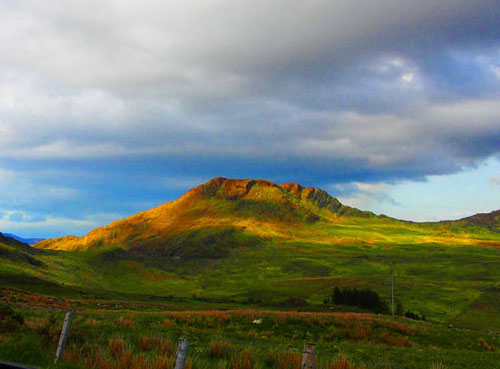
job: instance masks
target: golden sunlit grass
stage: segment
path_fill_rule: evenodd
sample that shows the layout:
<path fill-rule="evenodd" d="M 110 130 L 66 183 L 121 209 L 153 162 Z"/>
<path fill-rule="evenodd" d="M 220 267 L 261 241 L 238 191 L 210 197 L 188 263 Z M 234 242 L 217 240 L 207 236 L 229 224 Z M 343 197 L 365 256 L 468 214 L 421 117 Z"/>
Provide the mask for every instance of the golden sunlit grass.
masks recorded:
<path fill-rule="evenodd" d="M 183 232 L 210 227 L 245 227 L 246 231 L 255 235 L 287 239 L 291 241 L 305 241 L 326 242 L 336 244 L 366 242 L 373 244 L 375 242 L 426 243 L 433 242 L 455 245 L 484 244 L 485 240 L 476 240 L 473 235 L 453 233 L 447 224 L 421 226 L 388 218 L 379 218 L 342 205 L 335 199 L 330 197 L 323 191 L 312 188 L 302 188 L 299 184 L 290 183 L 279 186 L 268 181 L 260 180 L 228 180 L 217 178 L 190 191 L 185 195 L 175 201 L 93 230 L 85 238 L 68 237 L 40 242 L 36 247 L 69 250 L 120 246 L 126 249 L 133 247 L 129 240 L 139 241 L 147 245 L 151 239 L 168 239 Z M 311 227 L 312 223 L 308 221 L 310 212 L 317 214 L 314 222 L 320 221 L 321 227 Z M 489 245 L 499 246 L 500 240 L 491 240 Z"/>

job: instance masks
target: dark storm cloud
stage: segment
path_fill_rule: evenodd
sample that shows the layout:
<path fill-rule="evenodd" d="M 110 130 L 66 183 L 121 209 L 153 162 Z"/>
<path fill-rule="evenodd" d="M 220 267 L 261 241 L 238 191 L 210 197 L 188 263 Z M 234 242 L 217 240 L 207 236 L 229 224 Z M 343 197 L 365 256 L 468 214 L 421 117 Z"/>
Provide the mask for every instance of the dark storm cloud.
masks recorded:
<path fill-rule="evenodd" d="M 142 4 L 130 1 L 11 1 L 3 2 L 0 9 L 0 163 L 0 185 L 12 195 L 0 204 L 4 212 L 22 208 L 35 215 L 53 207 L 53 217 L 73 218 L 78 209 L 84 214 L 96 213 L 98 203 L 120 215 L 173 198 L 194 184 L 216 175 L 269 178 L 278 181 L 293 181 L 316 186 L 357 182 L 396 182 L 403 179 L 422 180 L 428 175 L 453 173 L 477 164 L 500 151 L 500 16 L 496 1 L 447 0 L 397 1 L 221 1 L 210 2 L 200 1 L 152 1 Z M 12 186 L 20 176 L 26 180 L 23 190 L 37 193 L 42 202 L 24 201 Z M 58 191 L 64 194 L 63 201 L 53 194 Z M 90 224 L 84 219 L 81 228 Z"/>

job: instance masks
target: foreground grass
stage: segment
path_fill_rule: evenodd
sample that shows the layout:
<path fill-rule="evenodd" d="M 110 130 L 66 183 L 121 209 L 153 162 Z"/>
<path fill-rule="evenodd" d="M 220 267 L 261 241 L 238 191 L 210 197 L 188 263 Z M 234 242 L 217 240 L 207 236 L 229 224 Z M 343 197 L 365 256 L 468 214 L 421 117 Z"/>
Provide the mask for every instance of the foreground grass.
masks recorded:
<path fill-rule="evenodd" d="M 484 331 L 457 330 L 441 325 L 365 313 L 325 313 L 263 310 L 254 309 L 186 311 L 184 306 L 109 301 L 103 304 L 95 301 L 63 301 L 32 294 L 31 302 L 15 310 L 25 318 L 23 324 L 0 333 L 0 360 L 19 362 L 43 368 L 143 368 L 168 369 L 172 367 L 174 350 L 179 337 L 185 337 L 190 341 L 187 368 L 248 368 L 291 369 L 300 367 L 300 357 L 304 342 L 315 342 L 318 355 L 318 367 L 322 369 L 399 367 L 404 368 L 429 368 L 440 362 L 447 368 L 495 368 L 500 359 L 498 335 Z M 76 309 L 63 362 L 54 366 L 52 362 L 65 308 L 71 306 Z M 61 311 L 47 312 L 48 307 L 59 307 Z"/>

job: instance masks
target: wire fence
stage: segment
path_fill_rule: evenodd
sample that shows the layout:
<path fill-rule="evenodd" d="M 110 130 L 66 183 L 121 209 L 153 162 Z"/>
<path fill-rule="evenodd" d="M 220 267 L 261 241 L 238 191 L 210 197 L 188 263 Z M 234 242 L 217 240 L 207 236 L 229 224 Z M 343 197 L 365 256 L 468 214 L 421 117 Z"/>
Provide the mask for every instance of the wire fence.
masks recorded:
<path fill-rule="evenodd" d="M 208 338 L 213 341 L 220 341 L 248 347 L 258 347 L 264 349 L 271 349 L 298 354 L 302 354 L 304 352 L 285 343 L 278 344 L 275 342 L 263 342 L 256 339 L 251 340 L 229 335 L 227 332 L 195 332 L 174 327 L 167 328 L 152 324 L 145 324 L 141 323 L 140 330 L 146 330 L 165 333 L 171 336 L 183 337 L 192 340 L 197 338 L 205 340 Z M 337 352 L 322 351 L 315 354 L 318 358 L 333 360 L 343 360 L 355 364 L 367 365 L 370 367 L 393 369 L 411 369 L 408 367 L 382 362 L 359 359 Z M 117 319 L 95 312 L 75 311 L 75 316 L 81 316 L 115 324 L 117 324 Z M 67 309 L 58 309 L 36 306 L 24 306 L 14 305 L 19 308 L 31 310 L 42 311 L 53 313 L 65 313 Z M 474 332 L 481 332 L 497 336 L 500 334 L 499 332 L 495 332 L 457 327 L 448 327 L 452 329 Z M 21 366 L 9 366 L 7 362 L 5 368 L 20 369 L 30 369 L 32 368 Z M 110 311 L 111 314 L 117 314 L 121 311 Z M 166 312 L 157 312 L 158 315 Z M 444 361 L 443 364 L 448 364 Z M 0 369 L 2 367 L 0 362 Z"/>
<path fill-rule="evenodd" d="M 197 333 L 176 328 L 166 328 L 155 325 L 147 325 L 141 324 L 141 330 L 150 330 L 156 332 L 161 332 L 175 335 L 179 337 L 183 337 L 189 339 L 199 338 L 204 339 L 209 338 L 214 341 L 219 341 L 249 347 L 256 347 L 269 350 L 270 349 L 302 355 L 304 351 L 291 347 L 290 345 L 278 344 L 271 342 L 266 343 L 255 340 L 242 339 L 238 337 L 230 336 L 226 333 L 222 334 L 212 333 L 211 332 Z M 325 351 L 315 354 L 315 356 L 326 359 L 335 360 L 344 360 L 356 364 L 362 364 L 374 367 L 393 369 L 411 369 L 403 366 L 398 366 L 386 363 L 362 360 L 347 356 L 338 352 L 332 352 Z M 118 320 L 93 313 L 75 312 L 75 316 L 85 316 L 91 318 L 96 318 L 101 321 L 105 321 L 116 324 Z M 53 313 L 65 313 L 67 310 L 38 307 L 27 307 L 26 305 L 25 309 L 34 310 L 45 311 Z M 7 368 L 31 369 L 30 367 L 14 364 L 5 363 Z"/>

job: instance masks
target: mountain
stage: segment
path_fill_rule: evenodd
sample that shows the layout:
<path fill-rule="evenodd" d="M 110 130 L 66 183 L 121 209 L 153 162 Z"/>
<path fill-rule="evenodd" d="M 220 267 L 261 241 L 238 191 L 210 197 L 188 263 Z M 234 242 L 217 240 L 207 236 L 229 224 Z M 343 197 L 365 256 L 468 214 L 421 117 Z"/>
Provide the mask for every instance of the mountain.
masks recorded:
<path fill-rule="evenodd" d="M 44 240 L 44 238 L 24 238 L 14 235 L 15 234 L 4 233 L 4 236 L 6 236 L 14 239 L 27 244 L 30 245 L 34 245 L 34 244 Z"/>
<path fill-rule="evenodd" d="M 84 237 L 71 236 L 41 241 L 32 247 L 18 245 L 0 249 L 0 280 L 3 285 L 57 295 L 128 299 L 132 297 L 141 300 L 154 297 L 191 299 L 271 305 L 282 304 L 297 298 L 318 306 L 333 293 L 335 287 L 371 289 L 388 301 L 391 297 L 390 283 L 393 272 L 396 279 L 396 295 L 406 309 L 452 324 L 474 321 L 483 327 L 500 326 L 496 306 L 500 306 L 498 293 L 500 233 L 498 229 L 498 212 L 477 215 L 456 221 L 421 223 L 402 221 L 348 207 L 321 189 L 304 187 L 293 183 L 279 185 L 265 180 L 216 178 L 191 190 L 176 200 L 91 231 Z"/>
<path fill-rule="evenodd" d="M 498 217 L 478 216 L 455 222 L 422 224 L 402 221 L 360 210 L 344 205 L 321 189 L 303 187 L 295 183 L 276 184 L 265 180 L 241 179 L 230 179 L 218 177 L 191 190 L 176 200 L 91 231 L 84 237 L 70 236 L 42 241 L 36 244 L 37 248 L 68 250 L 89 250 L 113 248 L 117 247 L 143 255 L 155 255 L 189 257 L 218 257 L 226 255 L 233 249 L 240 247 L 247 248 L 257 247 L 273 240 L 285 240 L 297 242 L 317 242 L 327 244 L 363 245 L 381 242 L 407 243 L 432 242 L 444 242 L 451 244 L 481 244 L 483 238 L 491 240 L 490 233 L 498 230 Z M 488 235 L 480 234 L 476 237 L 468 229 L 487 222 L 488 227 L 483 227 Z"/>
<path fill-rule="evenodd" d="M 22 248 L 26 248 L 26 246 L 30 246 L 28 244 L 18 240 L 17 239 L 12 237 L 8 234 L 6 233 L 4 234 L 0 232 L 0 244 L 4 245 L 5 246 L 16 246 Z"/>
<path fill-rule="evenodd" d="M 17 240 L 4 234 L 0 233 L 0 258 L 10 259 L 10 261 L 27 264 L 34 266 L 41 266 L 43 263 L 34 257 L 39 251 L 39 250 L 34 249 L 26 243 Z"/>
<path fill-rule="evenodd" d="M 500 210 L 496 210 L 489 213 L 480 213 L 469 217 L 463 218 L 455 222 L 455 224 L 462 224 L 466 225 L 471 226 L 485 227 L 493 231 L 500 232 Z"/>

